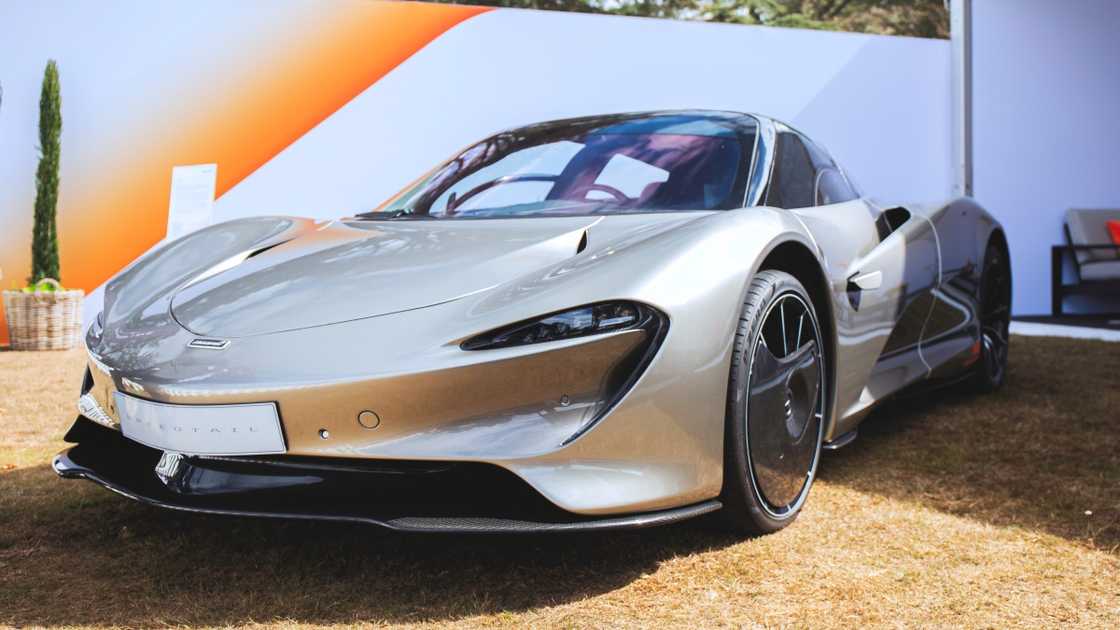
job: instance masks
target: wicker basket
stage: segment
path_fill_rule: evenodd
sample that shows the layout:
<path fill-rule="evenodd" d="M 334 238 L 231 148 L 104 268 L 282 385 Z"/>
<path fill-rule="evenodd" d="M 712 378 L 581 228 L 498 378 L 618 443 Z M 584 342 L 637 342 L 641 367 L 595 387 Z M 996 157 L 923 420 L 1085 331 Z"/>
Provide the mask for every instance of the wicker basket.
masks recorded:
<path fill-rule="evenodd" d="M 74 348 L 79 340 L 81 324 L 81 305 L 84 292 L 80 290 L 62 290 L 58 282 L 52 279 L 44 279 L 41 283 L 53 284 L 55 292 L 44 291 L 27 292 L 3 290 L 3 300 L 12 350 L 64 350 Z"/>

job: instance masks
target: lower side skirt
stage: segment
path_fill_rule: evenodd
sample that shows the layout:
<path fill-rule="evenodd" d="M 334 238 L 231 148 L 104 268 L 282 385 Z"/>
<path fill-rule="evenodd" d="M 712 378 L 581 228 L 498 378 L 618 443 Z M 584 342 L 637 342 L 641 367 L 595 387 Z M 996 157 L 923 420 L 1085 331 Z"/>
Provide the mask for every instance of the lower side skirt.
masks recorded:
<path fill-rule="evenodd" d="M 185 479 L 170 484 L 156 475 L 154 467 L 161 453 L 125 439 L 114 431 L 86 428 L 82 442 L 54 457 L 52 467 L 61 478 L 90 480 L 130 499 L 168 509 L 207 514 L 360 523 L 411 532 L 533 533 L 594 531 L 637 528 L 674 523 L 715 511 L 723 506 L 716 500 L 660 511 L 602 517 L 585 517 L 558 509 L 507 471 L 484 465 L 465 465 L 450 471 L 437 467 L 371 469 L 358 459 L 353 470 L 344 469 L 345 459 L 330 467 L 301 461 L 294 467 L 290 461 L 190 460 Z"/>

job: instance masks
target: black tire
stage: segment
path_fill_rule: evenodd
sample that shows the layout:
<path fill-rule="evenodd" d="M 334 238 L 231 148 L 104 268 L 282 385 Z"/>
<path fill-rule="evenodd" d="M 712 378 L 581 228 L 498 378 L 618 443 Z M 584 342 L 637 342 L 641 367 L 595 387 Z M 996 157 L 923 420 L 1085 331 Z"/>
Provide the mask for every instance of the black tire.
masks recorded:
<path fill-rule="evenodd" d="M 819 462 L 823 432 L 827 418 L 825 369 L 826 351 L 817 315 L 807 290 L 792 274 L 768 269 L 758 273 L 752 281 L 743 304 L 734 343 L 726 413 L 724 478 L 721 498 L 724 508 L 721 512 L 724 525 L 740 534 L 761 535 L 782 529 L 797 517 L 809 492 Z M 771 352 L 770 345 L 784 347 Z"/>
<path fill-rule="evenodd" d="M 991 393 L 1001 388 L 1006 381 L 1008 357 L 1011 287 L 1011 275 L 1009 261 L 1003 248 L 997 242 L 990 242 L 986 250 L 982 271 L 979 297 L 980 337 L 980 357 L 973 369 L 969 384 L 977 393 Z"/>

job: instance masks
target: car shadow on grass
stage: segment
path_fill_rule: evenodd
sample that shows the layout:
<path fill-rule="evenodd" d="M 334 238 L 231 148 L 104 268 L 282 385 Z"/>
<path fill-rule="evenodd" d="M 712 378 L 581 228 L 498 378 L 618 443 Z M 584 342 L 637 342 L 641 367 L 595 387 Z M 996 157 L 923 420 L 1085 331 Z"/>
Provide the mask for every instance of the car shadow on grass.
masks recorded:
<path fill-rule="evenodd" d="M 666 559 L 724 547 L 741 541 L 702 521 L 638 531 L 550 535 L 408 535 L 369 526 L 209 516 L 163 510 L 126 500 L 87 482 L 61 482 L 44 466 L 10 472 L 0 478 L 0 492 L 11 492 L 1 505 L 9 514 L 0 518 L 0 625 L 103 624 L 137 626 L 160 624 L 227 625 L 259 620 L 289 619 L 300 622 L 330 623 L 444 620 L 563 604 L 615 590 L 654 570 Z"/>
<path fill-rule="evenodd" d="M 876 410 L 860 427 L 859 440 L 823 460 L 820 480 L 1003 526 L 1017 526 L 1069 539 L 1115 553 L 1120 545 L 1120 447 L 1118 415 L 1120 392 L 1114 381 L 1120 370 L 1120 344 L 1052 338 L 1013 337 L 1008 378 L 1005 388 L 993 394 L 978 395 L 962 385 L 897 399 Z"/>

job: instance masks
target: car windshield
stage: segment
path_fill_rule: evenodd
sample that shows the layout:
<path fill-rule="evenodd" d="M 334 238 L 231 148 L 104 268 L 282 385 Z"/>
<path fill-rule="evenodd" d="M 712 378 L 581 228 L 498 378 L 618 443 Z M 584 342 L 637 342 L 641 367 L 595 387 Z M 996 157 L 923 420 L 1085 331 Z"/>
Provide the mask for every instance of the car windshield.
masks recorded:
<path fill-rule="evenodd" d="M 471 218 L 525 216 L 559 216 L 681 210 L 714 210 L 741 207 L 744 197 L 746 177 L 754 146 L 755 125 L 693 116 L 661 116 L 632 119 L 588 119 L 539 125 L 497 135 L 466 149 L 374 212 L 359 216 L 370 218 Z"/>

